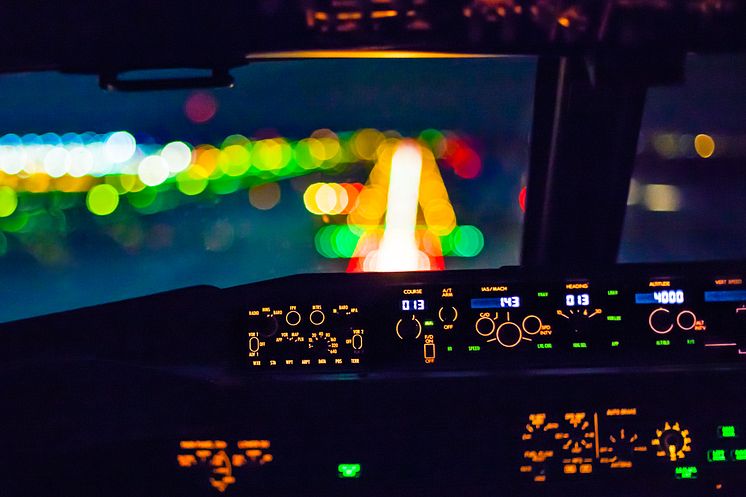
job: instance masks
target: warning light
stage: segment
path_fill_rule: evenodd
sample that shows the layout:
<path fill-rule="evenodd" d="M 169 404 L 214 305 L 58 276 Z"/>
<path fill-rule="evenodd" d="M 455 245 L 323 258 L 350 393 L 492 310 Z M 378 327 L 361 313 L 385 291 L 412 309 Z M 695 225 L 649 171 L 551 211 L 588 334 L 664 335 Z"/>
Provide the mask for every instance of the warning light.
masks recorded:
<path fill-rule="evenodd" d="M 718 429 L 718 436 L 721 438 L 734 438 L 736 437 L 735 426 L 730 425 L 726 425 L 724 426 L 719 426 Z"/>
<path fill-rule="evenodd" d="M 720 449 L 716 450 L 707 450 L 707 460 L 710 462 L 722 462 L 726 461 L 725 450 Z"/>
<path fill-rule="evenodd" d="M 361 465 L 359 464 L 343 463 L 338 465 L 338 478 L 360 478 Z"/>
<path fill-rule="evenodd" d="M 696 479 L 698 471 L 695 466 L 688 466 L 684 467 L 675 467 L 675 475 L 676 479 Z"/>

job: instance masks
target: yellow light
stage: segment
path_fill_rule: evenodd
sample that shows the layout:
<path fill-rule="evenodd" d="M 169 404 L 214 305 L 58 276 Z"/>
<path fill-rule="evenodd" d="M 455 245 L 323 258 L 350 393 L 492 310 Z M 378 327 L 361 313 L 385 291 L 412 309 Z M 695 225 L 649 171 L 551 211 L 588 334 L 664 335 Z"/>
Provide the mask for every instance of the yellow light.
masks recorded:
<path fill-rule="evenodd" d="M 304 193 L 303 198 L 305 207 L 310 213 L 318 215 L 322 215 L 324 213 L 319 207 L 316 200 L 316 195 L 318 191 L 325 183 L 314 183 L 309 186 Z"/>
<path fill-rule="evenodd" d="M 456 52 L 410 51 L 392 50 L 307 50 L 305 51 L 293 51 L 259 52 L 247 54 L 246 58 L 250 60 L 272 60 L 295 59 L 417 59 L 474 59 L 497 58 L 502 56 L 490 54 L 462 53 Z"/>
<path fill-rule="evenodd" d="M 321 184 L 321 186 L 316 190 L 315 201 L 319 211 L 324 214 L 332 214 L 338 202 L 337 197 L 337 193 L 334 188 L 327 184 Z"/>
<path fill-rule="evenodd" d="M 672 212 L 680 210 L 681 206 L 681 194 L 679 189 L 673 185 L 663 184 L 650 184 L 645 187 L 644 201 L 648 210 L 659 212 Z"/>
<path fill-rule="evenodd" d="M 695 137 L 694 142 L 695 149 L 698 155 L 703 158 L 709 158 L 714 154 L 715 150 L 715 144 L 714 139 L 710 136 L 706 134 L 700 134 Z"/>

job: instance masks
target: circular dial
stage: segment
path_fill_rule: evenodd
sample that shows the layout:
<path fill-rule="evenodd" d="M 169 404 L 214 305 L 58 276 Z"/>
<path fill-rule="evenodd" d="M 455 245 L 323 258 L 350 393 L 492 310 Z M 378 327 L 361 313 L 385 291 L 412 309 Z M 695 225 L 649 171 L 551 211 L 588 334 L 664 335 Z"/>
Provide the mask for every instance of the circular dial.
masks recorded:
<path fill-rule="evenodd" d="M 638 434 L 625 428 L 620 428 L 608 436 L 605 446 L 601 447 L 600 452 L 605 455 L 601 458 L 601 462 L 608 464 L 613 468 L 631 468 L 633 459 L 635 452 L 647 452 L 647 447 L 641 440 Z"/>
<path fill-rule="evenodd" d="M 331 354 L 336 354 L 338 345 L 337 338 L 328 332 L 314 332 L 307 338 L 308 347 L 312 352 L 320 355 Z"/>
<path fill-rule="evenodd" d="M 512 348 L 518 345 L 522 338 L 522 330 L 516 323 L 509 321 L 499 324 L 496 333 L 496 339 L 501 346 L 508 348 Z"/>
<path fill-rule="evenodd" d="M 415 315 L 399 319 L 396 325 L 395 330 L 398 337 L 403 340 L 406 339 L 417 339 L 421 336 L 422 330 L 422 325 Z"/>
<path fill-rule="evenodd" d="M 652 331 L 658 334 L 666 334 L 673 330 L 673 323 L 670 317 L 670 311 L 665 308 L 661 307 L 653 310 L 650 314 L 648 320 L 648 324 Z"/>
<path fill-rule="evenodd" d="M 440 322 L 445 323 L 454 323 L 458 318 L 458 311 L 456 307 L 450 306 L 445 306 L 439 308 L 438 314 L 438 318 Z"/>
<path fill-rule="evenodd" d="M 475 327 L 478 334 L 485 337 L 489 336 L 495 331 L 496 327 L 495 321 L 488 317 L 481 317 L 475 322 Z"/>
<path fill-rule="evenodd" d="M 592 321 L 599 318 L 602 314 L 602 309 L 598 308 L 593 309 L 589 308 L 575 308 L 573 309 L 562 309 L 557 311 L 557 316 L 559 317 L 558 324 L 564 329 L 573 333 L 579 333 L 584 331 Z"/>
<path fill-rule="evenodd" d="M 285 320 L 288 325 L 293 326 L 297 326 L 301 321 L 301 315 L 298 311 L 292 310 L 285 315 Z"/>
<path fill-rule="evenodd" d="M 581 455 L 594 448 L 595 434 L 594 424 L 587 417 L 585 412 L 579 413 L 566 413 L 564 417 L 566 423 L 564 427 L 564 432 L 560 432 L 557 437 L 561 442 L 562 449 L 576 455 Z"/>
<path fill-rule="evenodd" d="M 264 337 L 271 337 L 277 333 L 279 324 L 277 318 L 273 315 L 268 315 L 263 315 L 249 316 L 248 331 L 251 332 L 257 332 Z"/>
<path fill-rule="evenodd" d="M 675 462 L 685 458 L 687 453 L 691 452 L 691 440 L 688 430 L 682 428 L 678 422 L 672 424 L 668 422 L 660 429 L 656 430 L 656 436 L 651 443 L 656 450 L 656 456 Z"/>
<path fill-rule="evenodd" d="M 312 324 L 317 326 L 323 324 L 323 321 L 324 323 L 326 317 L 324 313 L 320 310 L 314 310 L 309 314 L 309 319 Z"/>

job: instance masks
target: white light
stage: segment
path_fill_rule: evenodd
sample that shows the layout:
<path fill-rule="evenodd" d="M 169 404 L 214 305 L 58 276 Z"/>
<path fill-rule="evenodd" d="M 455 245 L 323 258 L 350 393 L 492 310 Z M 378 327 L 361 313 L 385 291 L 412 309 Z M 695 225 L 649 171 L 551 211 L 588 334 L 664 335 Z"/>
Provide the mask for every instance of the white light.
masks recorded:
<path fill-rule="evenodd" d="M 188 145 L 183 142 L 175 141 L 164 146 L 160 153 L 161 156 L 168 164 L 170 172 L 180 172 L 186 169 L 191 164 L 192 158 L 192 152 Z"/>
<path fill-rule="evenodd" d="M 107 160 L 113 163 L 121 163 L 131 159 L 136 150 L 136 140 L 131 134 L 125 131 L 120 131 L 111 134 L 107 139 L 104 145 L 104 154 Z"/>
<path fill-rule="evenodd" d="M 672 212 L 680 210 L 681 206 L 681 192 L 677 186 L 665 184 L 650 184 L 645 187 L 644 201 L 648 210 L 659 212 Z"/>
<path fill-rule="evenodd" d="M 387 202 L 386 224 L 381 244 L 375 257 L 371 261 L 376 271 L 402 271 L 424 269 L 421 265 L 421 257 L 416 245 L 415 234 L 422 163 L 421 151 L 416 144 L 405 142 L 398 146 L 393 155 L 391 169 Z"/>
<path fill-rule="evenodd" d="M 82 177 L 90 173 L 93 167 L 93 154 L 84 146 L 74 147 L 70 152 L 70 158 L 71 162 L 69 172 L 70 175 L 74 177 Z"/>
<path fill-rule="evenodd" d="M 4 146 L 0 148 L 0 170 L 1 170 L 8 174 L 14 175 L 19 173 L 24 168 L 27 158 L 24 148 L 19 146 Z"/>
<path fill-rule="evenodd" d="M 143 184 L 150 186 L 156 186 L 164 182 L 169 176 L 169 165 L 161 156 L 148 156 L 139 163 L 138 170 L 138 175 Z"/>
<path fill-rule="evenodd" d="M 64 147 L 56 146 L 48 150 L 44 158 L 44 171 L 50 176 L 54 178 L 58 178 L 68 173 L 71 166 L 71 159 L 70 154 Z"/>

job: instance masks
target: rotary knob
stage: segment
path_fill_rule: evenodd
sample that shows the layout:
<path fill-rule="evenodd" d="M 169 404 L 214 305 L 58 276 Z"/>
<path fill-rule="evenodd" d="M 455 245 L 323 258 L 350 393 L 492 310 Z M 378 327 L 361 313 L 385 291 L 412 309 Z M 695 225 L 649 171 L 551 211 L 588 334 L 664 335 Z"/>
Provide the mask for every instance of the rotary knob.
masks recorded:
<path fill-rule="evenodd" d="M 278 323 L 277 318 L 273 315 L 260 315 L 258 316 L 250 316 L 248 326 L 248 332 L 257 332 L 264 337 L 271 337 L 278 331 Z"/>
<path fill-rule="evenodd" d="M 419 338 L 422 332 L 422 325 L 415 315 L 399 319 L 395 328 L 397 336 L 401 339 L 415 339 Z"/>
<path fill-rule="evenodd" d="M 500 324 L 496 331 L 496 339 L 500 345 L 506 348 L 512 348 L 518 345 L 522 339 L 522 330 L 520 326 L 510 320 Z"/>

